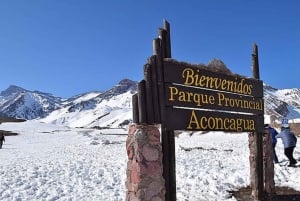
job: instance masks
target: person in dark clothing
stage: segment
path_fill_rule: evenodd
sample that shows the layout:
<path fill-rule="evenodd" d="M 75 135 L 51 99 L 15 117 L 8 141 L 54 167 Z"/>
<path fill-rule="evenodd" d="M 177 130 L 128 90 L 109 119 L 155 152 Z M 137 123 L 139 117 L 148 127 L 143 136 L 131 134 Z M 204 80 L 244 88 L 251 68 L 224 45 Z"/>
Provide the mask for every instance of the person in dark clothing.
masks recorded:
<path fill-rule="evenodd" d="M 281 132 L 275 137 L 280 138 L 281 138 L 284 146 L 284 153 L 289 160 L 290 161 L 289 166 L 293 166 L 298 162 L 294 159 L 293 154 L 294 150 L 296 146 L 297 140 L 296 136 L 295 135 L 290 129 L 288 126 L 285 126 L 281 128 Z"/>
<path fill-rule="evenodd" d="M 265 126 L 265 128 L 269 129 L 269 132 L 271 136 L 272 140 L 272 145 L 273 159 L 275 163 L 278 163 L 279 162 L 278 159 L 275 148 L 277 143 L 277 139 L 276 137 L 278 134 L 278 132 L 272 127 L 268 124 L 263 125 Z"/>
<path fill-rule="evenodd" d="M 0 134 L 0 149 L 2 149 L 3 142 L 5 141 L 5 138 L 3 134 L 1 132 Z"/>

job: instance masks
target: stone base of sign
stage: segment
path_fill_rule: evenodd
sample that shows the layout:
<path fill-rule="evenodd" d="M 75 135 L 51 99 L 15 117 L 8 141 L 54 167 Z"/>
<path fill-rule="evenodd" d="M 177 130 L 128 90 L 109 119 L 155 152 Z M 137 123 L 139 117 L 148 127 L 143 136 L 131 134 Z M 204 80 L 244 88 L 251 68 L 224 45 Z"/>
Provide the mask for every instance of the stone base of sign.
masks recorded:
<path fill-rule="evenodd" d="M 165 188 L 163 176 L 162 149 L 160 141 L 160 133 L 157 127 L 153 125 L 148 125 L 132 124 L 129 128 L 128 139 L 127 137 L 126 146 L 128 158 L 127 169 L 127 180 L 125 184 L 127 190 L 126 197 L 126 201 L 165 201 Z"/>

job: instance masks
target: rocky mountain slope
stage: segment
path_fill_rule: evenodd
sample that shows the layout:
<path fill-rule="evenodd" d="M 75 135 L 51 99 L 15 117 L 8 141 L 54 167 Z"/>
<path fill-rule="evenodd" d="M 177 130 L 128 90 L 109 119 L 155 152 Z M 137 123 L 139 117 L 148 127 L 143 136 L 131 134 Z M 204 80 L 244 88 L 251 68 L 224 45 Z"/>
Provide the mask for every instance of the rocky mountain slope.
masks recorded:
<path fill-rule="evenodd" d="M 56 97 L 50 94 L 37 91 L 30 91 L 17 86 L 11 85 L 5 90 L 0 93 L 0 115 L 3 116 L 13 117 L 23 119 L 34 119 L 44 117 L 48 115 L 53 111 L 60 108 L 63 102 L 62 98 Z"/>
<path fill-rule="evenodd" d="M 295 119 L 299 119 L 300 117 L 300 89 L 295 88 L 291 89 L 277 89 L 267 85 L 264 85 L 264 104 L 265 114 L 270 115 L 272 121 L 278 120 L 279 122 L 282 118 Z"/>
<path fill-rule="evenodd" d="M 104 92 L 93 92 L 82 94 L 65 101 L 60 109 L 54 111 L 49 115 L 45 118 L 41 119 L 43 122 L 59 124 L 68 126 L 73 127 L 102 127 L 100 128 L 108 127 L 112 128 L 121 127 L 124 125 L 128 125 L 132 118 L 132 109 L 131 100 L 132 96 L 137 90 L 137 82 L 132 81 L 127 79 L 122 80 L 115 86 L 109 90 Z"/>

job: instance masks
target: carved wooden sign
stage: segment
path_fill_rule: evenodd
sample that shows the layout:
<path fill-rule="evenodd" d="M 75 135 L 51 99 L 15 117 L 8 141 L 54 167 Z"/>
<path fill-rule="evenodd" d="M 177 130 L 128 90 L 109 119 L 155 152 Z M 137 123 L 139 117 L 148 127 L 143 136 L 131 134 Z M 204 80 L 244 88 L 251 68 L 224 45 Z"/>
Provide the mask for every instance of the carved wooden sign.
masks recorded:
<path fill-rule="evenodd" d="M 132 104 L 133 106 L 133 122 L 149 125 L 156 124 L 161 124 L 161 136 L 163 156 L 163 172 L 166 190 L 165 200 L 176 200 L 175 141 L 174 137 L 175 135 L 174 130 L 212 131 L 239 132 L 249 132 L 250 163 L 250 167 L 252 194 L 254 200 L 262 200 L 264 193 L 264 177 L 263 147 L 264 115 L 263 82 L 259 80 L 258 50 L 255 43 L 252 56 L 252 68 L 253 78 L 249 78 L 224 72 L 212 70 L 200 65 L 191 65 L 184 62 L 178 62 L 172 59 L 171 54 L 170 27 L 168 22 L 164 21 L 164 28 L 159 29 L 159 37 L 153 40 L 153 54 L 144 66 L 144 80 L 138 83 L 138 93 L 133 96 Z"/>
<path fill-rule="evenodd" d="M 203 130 L 237 132 L 251 132 L 263 129 L 263 115 L 264 111 L 263 98 L 263 83 L 259 80 L 233 75 L 224 74 L 203 68 L 199 68 L 192 65 L 165 60 L 164 63 L 164 72 L 166 124 L 168 130 Z"/>

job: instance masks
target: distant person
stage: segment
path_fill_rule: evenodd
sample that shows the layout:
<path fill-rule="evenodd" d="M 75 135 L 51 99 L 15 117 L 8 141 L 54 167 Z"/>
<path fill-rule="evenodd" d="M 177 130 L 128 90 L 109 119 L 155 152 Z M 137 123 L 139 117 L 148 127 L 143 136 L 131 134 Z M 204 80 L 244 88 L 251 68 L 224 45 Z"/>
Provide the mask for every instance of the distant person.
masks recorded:
<path fill-rule="evenodd" d="M 5 138 L 2 132 L 0 135 L 0 149 L 2 149 L 3 142 L 5 141 Z"/>
<path fill-rule="evenodd" d="M 297 139 L 294 133 L 291 131 L 289 126 L 287 125 L 283 125 L 281 128 L 281 132 L 275 137 L 280 138 L 281 138 L 284 146 L 284 152 L 285 156 L 289 159 L 290 162 L 288 166 L 293 166 L 298 162 L 294 159 L 293 154 L 294 150 L 296 146 L 297 140 Z"/>
<path fill-rule="evenodd" d="M 277 139 L 276 137 L 278 134 L 278 132 L 272 127 L 268 124 L 265 124 L 265 128 L 269 129 L 269 132 L 271 136 L 272 140 L 272 144 L 273 160 L 276 163 L 280 162 L 278 160 L 278 159 L 275 148 L 277 143 Z"/>

